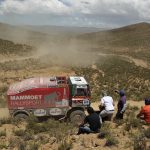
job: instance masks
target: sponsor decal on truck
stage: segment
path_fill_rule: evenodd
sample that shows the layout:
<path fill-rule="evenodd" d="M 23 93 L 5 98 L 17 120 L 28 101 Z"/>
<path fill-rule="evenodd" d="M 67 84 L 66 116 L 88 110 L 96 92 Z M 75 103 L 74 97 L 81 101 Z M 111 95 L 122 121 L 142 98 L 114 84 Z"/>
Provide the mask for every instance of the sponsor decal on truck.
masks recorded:
<path fill-rule="evenodd" d="M 37 100 L 42 98 L 42 95 L 22 95 L 18 96 L 10 96 L 10 100 Z"/>

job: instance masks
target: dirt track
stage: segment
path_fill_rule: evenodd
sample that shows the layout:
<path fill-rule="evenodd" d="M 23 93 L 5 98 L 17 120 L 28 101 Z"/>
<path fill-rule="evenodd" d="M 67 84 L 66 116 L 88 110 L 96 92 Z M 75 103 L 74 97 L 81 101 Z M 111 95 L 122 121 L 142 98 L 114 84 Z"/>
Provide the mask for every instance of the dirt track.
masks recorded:
<path fill-rule="evenodd" d="M 141 59 L 137 59 L 130 56 L 124 55 L 112 54 L 108 54 L 100 53 L 97 55 L 102 56 L 118 56 L 125 59 L 127 61 L 133 62 L 136 66 L 140 66 L 144 68 L 150 69 L 150 64 L 148 62 Z"/>

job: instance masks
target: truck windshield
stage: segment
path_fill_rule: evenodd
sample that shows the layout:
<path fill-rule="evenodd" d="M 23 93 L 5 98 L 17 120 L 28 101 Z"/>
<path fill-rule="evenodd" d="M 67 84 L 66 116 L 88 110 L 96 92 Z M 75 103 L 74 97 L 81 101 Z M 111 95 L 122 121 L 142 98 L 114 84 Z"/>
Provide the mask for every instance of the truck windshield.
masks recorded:
<path fill-rule="evenodd" d="M 77 96 L 87 96 L 87 89 L 83 88 L 77 88 L 76 95 Z"/>

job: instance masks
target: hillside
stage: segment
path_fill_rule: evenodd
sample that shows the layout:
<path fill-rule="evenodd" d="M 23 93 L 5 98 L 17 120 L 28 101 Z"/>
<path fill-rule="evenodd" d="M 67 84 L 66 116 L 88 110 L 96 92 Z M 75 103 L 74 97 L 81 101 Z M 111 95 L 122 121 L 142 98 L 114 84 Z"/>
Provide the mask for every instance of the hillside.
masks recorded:
<path fill-rule="evenodd" d="M 98 32 L 94 33 L 84 34 L 78 37 L 79 39 L 83 41 L 83 43 L 89 45 L 88 43 L 90 43 L 90 48 L 89 50 L 91 51 L 107 53 L 120 54 L 124 55 L 131 56 L 134 58 L 142 59 L 147 61 L 150 62 L 150 24 L 146 23 L 138 23 L 140 24 L 136 24 L 120 28 L 111 30 Z"/>
<path fill-rule="evenodd" d="M 3 55 L 7 55 L 7 56 L 12 54 L 16 55 L 25 56 L 31 54 L 33 50 L 33 47 L 32 47 L 28 45 L 15 43 L 11 41 L 0 39 L 0 54 Z"/>

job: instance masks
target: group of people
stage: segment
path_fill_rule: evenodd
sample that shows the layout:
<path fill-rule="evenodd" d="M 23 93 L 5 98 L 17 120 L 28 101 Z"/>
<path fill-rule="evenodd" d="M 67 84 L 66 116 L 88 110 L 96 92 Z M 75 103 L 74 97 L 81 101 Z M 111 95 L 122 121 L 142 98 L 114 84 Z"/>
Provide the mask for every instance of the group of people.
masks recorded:
<path fill-rule="evenodd" d="M 78 134 L 85 133 L 95 133 L 99 131 L 103 122 L 107 120 L 107 121 L 111 121 L 114 113 L 115 108 L 114 107 L 114 102 L 112 97 L 108 95 L 107 96 L 107 92 L 103 91 L 101 96 L 100 103 L 99 107 L 100 111 L 93 111 L 95 110 L 91 107 L 88 107 L 87 110 L 88 114 L 85 118 L 83 123 L 79 126 L 79 129 Z M 119 94 L 119 98 L 117 106 L 117 112 L 114 118 L 114 120 L 119 120 L 123 119 L 124 113 L 126 109 L 126 96 L 124 90 L 116 91 L 118 90 L 114 91 L 118 94 Z M 150 124 L 150 98 L 146 98 L 145 101 L 145 106 L 141 108 L 141 110 L 139 114 L 138 113 L 137 118 L 139 118 L 143 119 L 146 123 Z"/>

